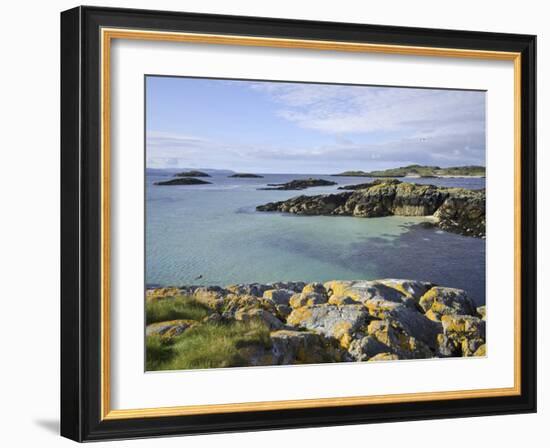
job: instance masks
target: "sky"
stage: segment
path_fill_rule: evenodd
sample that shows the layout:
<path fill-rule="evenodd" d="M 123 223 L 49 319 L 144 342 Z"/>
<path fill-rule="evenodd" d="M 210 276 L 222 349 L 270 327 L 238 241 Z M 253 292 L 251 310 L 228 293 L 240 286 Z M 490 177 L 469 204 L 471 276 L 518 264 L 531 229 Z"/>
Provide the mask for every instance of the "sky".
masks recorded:
<path fill-rule="evenodd" d="M 147 76 L 146 81 L 146 159 L 148 168 L 198 168 L 225 169 L 241 172 L 274 173 L 313 173 L 326 174 L 349 170 L 369 171 L 413 164 L 434 165 L 444 167 L 462 165 L 485 165 L 485 92 L 434 89 L 232 80 Z"/>

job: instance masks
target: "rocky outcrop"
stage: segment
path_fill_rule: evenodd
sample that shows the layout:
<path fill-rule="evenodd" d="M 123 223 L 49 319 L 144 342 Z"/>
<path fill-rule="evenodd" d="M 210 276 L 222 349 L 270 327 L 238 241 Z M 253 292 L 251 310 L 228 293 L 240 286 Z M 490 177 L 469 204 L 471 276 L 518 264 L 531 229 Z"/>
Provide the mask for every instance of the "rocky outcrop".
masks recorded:
<path fill-rule="evenodd" d="M 361 184 L 361 188 L 348 192 L 311 196 L 299 196 L 283 201 L 269 203 L 255 207 L 258 212 L 281 212 L 305 215 L 329 215 L 363 217 L 381 217 L 394 215 L 405 216 L 432 216 L 435 225 L 444 230 L 469 236 L 485 237 L 485 191 L 441 187 L 408 183 L 403 183 L 395 179 Z"/>
<path fill-rule="evenodd" d="M 246 347 L 242 352 L 247 360 L 247 365 L 273 365 L 330 362 L 370 361 L 443 357 L 485 356 L 485 306 L 476 308 L 466 292 L 459 289 L 437 286 L 429 282 L 399 279 L 379 279 L 381 280 L 331 281 L 323 283 L 283 282 L 268 284 L 236 284 L 225 287 L 211 286 L 191 286 L 180 288 L 160 288 L 147 290 L 147 301 L 173 300 L 174 296 L 185 295 L 209 309 L 209 314 L 200 321 L 185 319 L 154 323 L 146 326 L 146 335 L 170 338 L 186 337 L 186 331 L 208 322 L 217 325 L 233 322 L 260 322 L 269 334 L 269 343 Z"/>
<path fill-rule="evenodd" d="M 191 171 L 186 171 L 177 173 L 173 176 L 178 177 L 211 177 L 209 174 L 201 171 L 195 170 L 189 170 Z"/>
<path fill-rule="evenodd" d="M 335 182 L 329 181 L 322 179 L 307 178 L 309 179 L 303 179 L 293 180 L 286 183 L 278 184 L 268 184 L 268 188 L 260 188 L 257 190 L 302 190 L 311 187 L 326 186 L 330 186 L 338 184 Z"/>
<path fill-rule="evenodd" d="M 162 336 L 168 338 L 178 336 L 191 327 L 197 323 L 191 320 L 174 320 L 168 321 L 155 323 L 151 324 L 146 327 L 146 336 L 157 335 Z"/>
<path fill-rule="evenodd" d="M 192 185 L 211 184 L 211 182 L 206 181 L 192 177 L 177 177 L 177 178 L 164 181 L 159 181 L 154 183 L 154 185 L 162 186 L 185 185 Z"/>
<path fill-rule="evenodd" d="M 400 182 L 399 180 L 395 179 L 377 179 L 373 181 L 365 183 L 349 185 L 338 187 L 338 190 L 360 190 L 367 189 L 375 185 L 377 185 L 383 183 L 399 184 Z"/>
<path fill-rule="evenodd" d="M 263 178 L 263 176 L 255 174 L 249 173 L 236 173 L 229 176 L 227 177 L 232 178 Z"/>

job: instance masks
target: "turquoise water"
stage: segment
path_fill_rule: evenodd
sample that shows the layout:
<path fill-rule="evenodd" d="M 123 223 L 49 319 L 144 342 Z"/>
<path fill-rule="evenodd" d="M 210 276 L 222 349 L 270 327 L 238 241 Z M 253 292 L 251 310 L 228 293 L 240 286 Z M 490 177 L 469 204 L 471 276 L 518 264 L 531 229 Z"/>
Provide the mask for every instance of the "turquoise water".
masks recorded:
<path fill-rule="evenodd" d="M 184 186 L 154 186 L 153 182 L 170 178 L 175 170 L 148 170 L 146 178 L 146 285 L 225 285 L 233 283 L 288 281 L 325 281 L 335 279 L 413 278 L 466 289 L 478 304 L 485 303 L 485 241 L 422 227 L 425 218 L 399 217 L 370 218 L 302 216 L 255 212 L 256 205 L 304 194 L 310 195 L 333 192 L 341 185 L 367 182 L 369 178 L 347 178 L 316 175 L 270 174 L 261 179 L 246 179 L 228 178 L 226 173 L 211 173 L 210 185 Z M 309 176 L 339 182 L 335 187 L 316 187 L 301 191 L 274 191 L 256 190 L 268 183 L 280 183 Z M 402 179 L 412 182 L 471 188 L 484 188 L 485 179 Z"/>

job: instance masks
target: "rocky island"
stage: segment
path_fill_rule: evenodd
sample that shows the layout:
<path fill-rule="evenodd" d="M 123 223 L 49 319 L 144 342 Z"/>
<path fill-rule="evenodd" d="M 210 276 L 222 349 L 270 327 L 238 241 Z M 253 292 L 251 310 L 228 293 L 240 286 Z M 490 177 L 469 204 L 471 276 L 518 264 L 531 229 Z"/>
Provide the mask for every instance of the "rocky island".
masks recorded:
<path fill-rule="evenodd" d="M 206 181 L 192 177 L 180 177 L 164 181 L 155 182 L 154 185 L 162 186 L 181 185 L 192 185 L 211 184 L 211 182 Z"/>
<path fill-rule="evenodd" d="M 302 190 L 311 187 L 326 186 L 330 186 L 338 184 L 335 182 L 329 181 L 322 179 L 309 178 L 307 179 L 303 179 L 293 180 L 286 183 L 280 184 L 268 184 L 268 188 L 260 188 L 257 190 Z"/>
<path fill-rule="evenodd" d="M 231 175 L 230 174 L 229 178 L 263 178 L 263 176 L 255 174 L 249 173 L 235 173 Z"/>
<path fill-rule="evenodd" d="M 190 170 L 192 171 L 186 171 L 177 173 L 173 176 L 178 177 L 212 177 L 207 173 L 195 170 Z"/>
<path fill-rule="evenodd" d="M 146 295 L 146 370 L 185 369 L 216 367 L 254 366 L 458 357 L 485 356 L 485 305 L 477 308 L 464 290 L 439 286 L 425 281 L 393 279 L 329 282 L 322 283 L 282 282 L 267 284 L 235 284 L 224 287 L 212 286 L 192 286 L 149 289 Z"/>
<path fill-rule="evenodd" d="M 332 176 L 365 177 L 424 177 L 428 178 L 447 177 L 485 177 L 485 166 L 480 166 L 472 165 L 442 168 L 438 166 L 427 166 L 415 164 L 408 166 L 368 172 L 360 171 L 346 171 Z"/>
<path fill-rule="evenodd" d="M 444 230 L 469 236 L 485 237 L 485 190 L 473 190 L 406 183 L 394 179 L 380 182 L 363 183 L 360 189 L 348 192 L 310 196 L 299 196 L 283 201 L 267 203 L 256 207 L 257 212 L 282 212 L 303 215 L 324 215 L 349 216 L 369 218 L 395 215 L 402 216 L 432 216 L 434 224 Z"/>

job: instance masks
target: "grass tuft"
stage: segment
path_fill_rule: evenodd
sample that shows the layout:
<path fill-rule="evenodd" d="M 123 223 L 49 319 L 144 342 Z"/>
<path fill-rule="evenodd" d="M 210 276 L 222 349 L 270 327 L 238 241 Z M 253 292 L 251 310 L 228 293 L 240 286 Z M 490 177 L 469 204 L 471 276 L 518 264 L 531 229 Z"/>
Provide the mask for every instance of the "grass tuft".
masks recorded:
<path fill-rule="evenodd" d="M 265 355 L 265 350 L 271 348 L 270 332 L 268 327 L 261 321 L 253 321 L 247 322 L 234 321 L 227 323 L 205 323 L 189 329 L 181 335 L 168 340 L 157 336 L 147 336 L 147 343 L 146 370 L 172 370 L 216 368 L 246 366 Z"/>
<path fill-rule="evenodd" d="M 164 299 L 153 300 L 146 303 L 146 325 L 153 323 L 181 319 L 189 319 L 199 321 L 213 312 L 205 305 L 198 302 L 193 298 L 185 296 L 177 296 Z"/>

